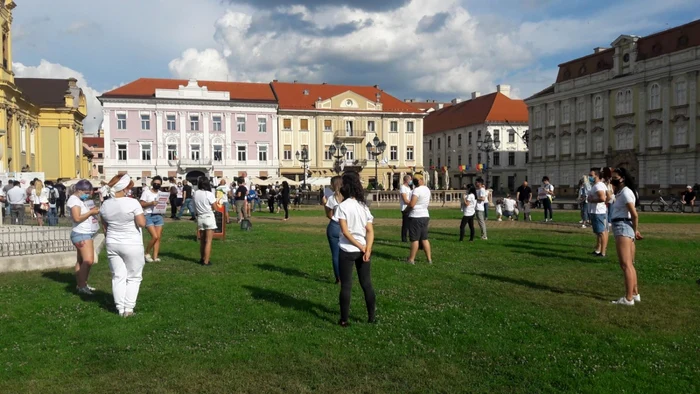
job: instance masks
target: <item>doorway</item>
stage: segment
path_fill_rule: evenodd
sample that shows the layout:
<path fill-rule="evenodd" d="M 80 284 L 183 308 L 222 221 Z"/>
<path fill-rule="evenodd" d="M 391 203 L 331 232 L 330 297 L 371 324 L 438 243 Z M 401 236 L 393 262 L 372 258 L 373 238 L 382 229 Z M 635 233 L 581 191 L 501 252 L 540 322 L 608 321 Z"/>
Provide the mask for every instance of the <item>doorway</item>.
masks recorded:
<path fill-rule="evenodd" d="M 189 183 L 193 185 L 197 185 L 199 177 L 203 176 L 207 176 L 206 175 L 205 173 L 201 171 L 196 170 L 194 171 L 187 172 L 186 179 Z"/>

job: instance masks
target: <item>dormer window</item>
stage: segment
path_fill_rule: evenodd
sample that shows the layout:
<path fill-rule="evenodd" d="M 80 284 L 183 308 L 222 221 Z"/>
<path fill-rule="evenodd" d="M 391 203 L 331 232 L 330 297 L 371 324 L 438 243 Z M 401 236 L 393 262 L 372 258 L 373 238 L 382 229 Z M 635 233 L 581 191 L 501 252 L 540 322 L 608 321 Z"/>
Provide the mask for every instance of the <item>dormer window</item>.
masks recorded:
<path fill-rule="evenodd" d="M 625 55 L 624 53 L 623 60 L 625 63 L 629 62 L 630 57 L 629 53 L 626 53 Z"/>

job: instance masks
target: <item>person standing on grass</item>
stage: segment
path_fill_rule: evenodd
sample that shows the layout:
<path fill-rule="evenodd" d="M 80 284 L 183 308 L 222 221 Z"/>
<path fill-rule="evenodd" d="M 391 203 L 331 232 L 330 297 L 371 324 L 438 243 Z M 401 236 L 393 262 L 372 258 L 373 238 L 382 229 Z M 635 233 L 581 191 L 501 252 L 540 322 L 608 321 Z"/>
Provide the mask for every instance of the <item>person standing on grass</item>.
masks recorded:
<path fill-rule="evenodd" d="M 93 241 L 99 225 L 95 216 L 99 214 L 99 209 L 93 206 L 90 210 L 84 203 L 89 200 L 92 194 L 93 188 L 89 181 L 84 179 L 77 182 L 74 187 L 74 191 L 68 200 L 67 204 L 73 224 L 70 236 L 71 241 L 77 250 L 77 261 L 75 267 L 75 272 L 77 283 L 77 290 L 79 294 L 92 295 L 95 289 L 87 284 L 90 271 L 94 261 L 94 245 Z"/>
<path fill-rule="evenodd" d="M 191 186 L 187 180 L 183 180 L 183 188 L 182 192 L 183 196 L 183 202 L 181 206 L 177 216 L 177 220 L 180 220 L 184 212 L 185 208 L 187 208 L 191 216 L 192 221 L 196 220 L 195 217 L 195 212 L 194 207 L 192 201 L 192 195 L 193 191 Z"/>
<path fill-rule="evenodd" d="M 290 187 L 287 181 L 283 181 L 280 194 L 280 202 L 284 210 L 285 216 L 283 221 L 287 221 L 289 217 L 290 192 Z M 279 206 L 278 209 L 279 211 Z"/>
<path fill-rule="evenodd" d="M 59 192 L 54 186 L 52 181 L 46 181 L 45 186 L 46 198 L 48 202 L 48 206 L 49 208 L 47 214 L 47 221 L 49 226 L 58 226 L 58 218 L 57 203 L 59 196 Z"/>
<path fill-rule="evenodd" d="M 48 214 L 48 194 L 45 193 L 45 189 L 41 180 L 34 180 L 34 187 L 31 192 L 31 198 L 35 215 L 37 222 L 38 226 L 43 226 L 44 217 Z"/>
<path fill-rule="evenodd" d="M 162 234 L 164 223 L 163 216 L 153 211 L 158 204 L 158 197 L 162 184 L 162 177 L 156 176 L 152 179 L 151 188 L 143 188 L 140 200 L 141 205 L 144 210 L 144 214 L 146 219 L 146 228 L 150 234 L 151 238 L 145 250 L 145 261 L 150 263 L 155 262 L 160 262 L 159 253 Z"/>
<path fill-rule="evenodd" d="M 552 200 L 554 196 L 554 187 L 547 176 L 542 177 L 542 186 L 538 190 L 538 198 L 542 204 L 544 211 L 545 222 L 552 222 L 553 220 Z"/>
<path fill-rule="evenodd" d="M 606 257 L 608 241 L 608 227 L 607 223 L 608 213 L 608 209 L 606 204 L 607 198 L 607 187 L 603 181 L 601 168 L 592 168 L 589 174 L 589 182 L 593 185 L 588 195 L 588 211 L 593 231 L 596 235 L 597 240 L 595 249 L 593 255 L 600 257 Z"/>
<path fill-rule="evenodd" d="M 177 201 L 178 187 L 174 184 L 172 184 L 169 190 L 169 203 L 171 208 L 171 212 L 170 219 L 175 219 L 177 214 L 177 207 L 178 209 Z"/>
<path fill-rule="evenodd" d="M 586 228 L 586 226 L 589 222 L 588 205 L 588 195 L 591 189 L 591 185 L 589 181 L 588 176 L 584 176 L 579 182 L 578 200 L 580 205 L 581 217 L 581 221 L 578 223 L 582 224 L 582 228 Z"/>
<path fill-rule="evenodd" d="M 25 205 L 27 198 L 26 191 L 21 188 L 21 184 L 19 181 L 15 180 L 11 189 L 6 192 L 6 201 L 10 207 L 10 223 L 17 225 L 24 225 L 25 209 L 24 203 Z"/>
<path fill-rule="evenodd" d="M 331 188 L 333 193 L 326 198 L 325 211 L 326 215 L 329 220 L 326 232 L 331 252 L 333 269 L 335 274 L 336 284 L 340 283 L 339 258 L 340 248 L 339 250 L 340 230 L 340 225 L 335 215 L 338 205 L 343 202 L 343 197 L 341 193 L 341 190 L 343 183 L 341 176 L 335 176 L 331 178 Z"/>
<path fill-rule="evenodd" d="M 268 187 L 267 192 L 267 197 L 268 209 L 270 214 L 274 214 L 275 212 L 275 205 L 277 193 L 276 189 L 272 187 Z"/>
<path fill-rule="evenodd" d="M 411 209 L 409 216 L 409 238 L 411 242 L 410 254 L 406 263 L 414 265 L 419 248 L 420 243 L 422 246 L 429 264 L 432 264 L 431 248 L 428 231 L 430 217 L 428 209 L 431 197 L 431 191 L 424 183 L 423 175 L 419 174 L 414 174 L 414 184 L 418 186 L 413 190 L 411 200 L 407 207 Z"/>
<path fill-rule="evenodd" d="M 633 178 L 625 168 L 615 168 L 612 173 L 610 181 L 615 190 L 616 198 L 612 208 L 612 228 L 615 239 L 619 263 L 624 274 L 626 295 L 618 300 L 612 302 L 614 304 L 631 306 L 642 301 L 638 290 L 637 275 L 635 267 L 636 248 L 635 241 L 642 239 L 639 229 L 639 219 L 637 210 L 636 186 Z"/>
<path fill-rule="evenodd" d="M 460 242 L 463 241 L 465 233 L 465 227 L 468 223 L 470 231 L 470 237 L 469 241 L 473 243 L 475 230 L 474 229 L 474 217 L 476 213 L 476 207 L 477 203 L 476 198 L 476 188 L 471 184 L 466 187 L 466 192 L 462 198 L 462 203 L 461 201 L 463 216 L 460 225 Z"/>
<path fill-rule="evenodd" d="M 477 221 L 481 232 L 481 240 L 488 240 L 487 233 L 487 229 L 485 219 L 485 209 L 487 209 L 485 206 L 485 202 L 488 198 L 488 194 L 485 188 L 484 182 L 482 178 L 477 178 L 476 181 L 476 209 L 475 207 Z"/>
<path fill-rule="evenodd" d="M 532 191 L 529 186 L 527 181 L 524 181 L 522 185 L 517 189 L 516 194 L 516 198 L 519 205 L 519 209 L 523 214 L 524 221 L 531 221 L 530 212 L 531 205 Z M 518 220 L 517 215 L 515 220 Z"/>
<path fill-rule="evenodd" d="M 146 224 L 143 208 L 137 200 L 127 197 L 128 193 L 135 185 L 128 174 L 114 176 L 108 184 L 110 198 L 104 201 L 100 209 L 101 216 L 106 235 L 105 241 L 107 254 L 112 275 L 112 288 L 115 305 L 120 316 L 125 317 L 133 316 L 140 287 L 145 260 L 142 231 Z"/>
<path fill-rule="evenodd" d="M 200 264 L 206 266 L 211 266 L 210 258 L 212 245 L 213 233 L 217 226 L 214 213 L 217 198 L 211 190 L 211 185 L 208 178 L 203 176 L 198 179 L 198 190 L 194 192 L 194 197 L 193 199 L 196 213 L 198 229 L 200 237 Z"/>
<path fill-rule="evenodd" d="M 375 323 L 376 298 L 371 279 L 371 257 L 374 240 L 373 217 L 366 204 L 363 188 L 358 174 L 354 172 L 348 172 L 342 176 L 342 195 L 344 199 L 335 209 L 334 217 L 338 220 L 341 231 L 339 242 L 339 265 L 341 289 L 339 299 L 341 315 L 339 325 L 346 328 L 348 325 L 352 286 L 352 271 L 354 266 L 357 271 L 360 284 L 364 293 L 369 323 Z"/>
<path fill-rule="evenodd" d="M 401 239 L 402 242 L 408 242 L 409 222 L 410 220 L 409 215 L 411 210 L 408 206 L 411 200 L 412 192 L 411 188 L 412 184 L 412 175 L 405 175 L 402 180 L 403 182 L 400 188 L 400 207 L 402 214 Z"/>
<path fill-rule="evenodd" d="M 237 222 L 239 223 L 244 220 L 248 218 L 247 213 L 247 202 L 246 204 L 247 189 L 245 185 L 245 180 L 243 177 L 239 177 L 237 181 L 238 186 L 235 192 L 234 196 L 235 206 L 238 213 L 238 218 Z"/>

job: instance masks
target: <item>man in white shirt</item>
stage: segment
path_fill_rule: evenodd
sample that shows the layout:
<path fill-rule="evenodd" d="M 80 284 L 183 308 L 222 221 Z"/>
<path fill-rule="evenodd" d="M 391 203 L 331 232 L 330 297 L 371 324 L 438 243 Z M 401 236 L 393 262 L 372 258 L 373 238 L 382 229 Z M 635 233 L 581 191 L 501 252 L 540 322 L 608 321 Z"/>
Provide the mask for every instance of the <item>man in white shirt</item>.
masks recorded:
<path fill-rule="evenodd" d="M 485 203 L 488 198 L 488 193 L 485 188 L 484 182 L 482 178 L 477 178 L 476 183 L 477 193 L 476 198 L 477 202 L 476 207 L 476 214 L 477 220 L 481 233 L 481 240 L 487 240 L 487 231 L 485 219 Z"/>
<path fill-rule="evenodd" d="M 14 187 L 6 193 L 6 199 L 10 206 L 11 212 L 11 224 L 23 225 L 24 223 L 25 208 L 24 205 L 26 201 L 27 197 L 27 193 L 22 189 L 19 181 L 14 181 Z"/>
<path fill-rule="evenodd" d="M 515 214 L 516 200 L 512 199 L 510 194 L 507 194 L 506 198 L 503 201 L 503 216 L 507 218 L 511 221 L 514 219 Z"/>
<path fill-rule="evenodd" d="M 405 175 L 403 179 L 403 183 L 400 188 L 400 207 L 402 214 L 402 219 L 401 238 L 402 242 L 408 242 L 409 222 L 409 214 L 411 210 L 408 207 L 411 200 L 412 194 L 411 185 L 412 187 L 412 179 L 411 175 Z"/>
<path fill-rule="evenodd" d="M 425 186 L 423 175 L 417 174 L 414 177 L 414 184 L 418 186 L 413 190 L 410 203 L 406 206 L 412 210 L 409 213 L 409 238 L 411 242 L 410 255 L 407 261 L 410 264 L 415 264 L 415 260 L 419 247 L 419 243 L 422 245 L 429 264 L 432 264 L 431 249 L 430 243 L 428 239 L 429 213 L 428 208 L 430 202 L 431 194 L 430 189 Z"/>

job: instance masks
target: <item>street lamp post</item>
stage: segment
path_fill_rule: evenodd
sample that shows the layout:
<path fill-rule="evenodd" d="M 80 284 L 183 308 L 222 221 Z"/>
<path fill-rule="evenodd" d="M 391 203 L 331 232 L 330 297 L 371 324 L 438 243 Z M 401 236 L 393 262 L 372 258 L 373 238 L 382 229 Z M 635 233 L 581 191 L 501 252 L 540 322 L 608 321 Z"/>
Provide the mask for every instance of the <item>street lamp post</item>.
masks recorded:
<path fill-rule="evenodd" d="M 491 133 L 487 131 L 485 139 L 483 141 L 480 137 L 477 141 L 477 147 L 479 151 L 486 153 L 487 164 L 484 172 L 485 174 L 485 185 L 488 190 L 489 184 L 490 158 L 489 154 L 498 150 L 500 146 L 500 140 L 496 140 L 492 139 Z"/>
<path fill-rule="evenodd" d="M 306 180 L 308 164 L 310 161 L 307 148 L 303 147 L 301 151 L 297 151 L 295 157 L 296 155 L 297 160 L 301 162 L 304 173 L 303 174 L 303 183 L 302 190 L 306 190 Z"/>
<path fill-rule="evenodd" d="M 379 156 L 381 156 L 386 148 L 386 143 L 378 138 L 376 135 L 372 141 L 367 143 L 366 147 L 368 154 L 373 156 L 375 161 L 375 183 L 374 188 L 377 189 L 379 184 L 378 183 L 378 170 Z"/>
<path fill-rule="evenodd" d="M 334 171 L 339 175 L 341 171 L 341 159 L 344 158 L 347 152 L 347 148 L 340 140 L 336 140 L 333 145 L 330 146 L 329 151 L 330 155 L 334 158 Z"/>

